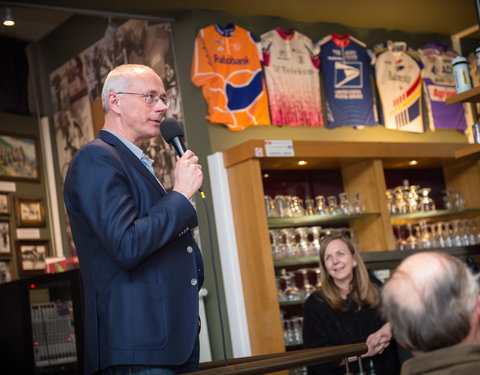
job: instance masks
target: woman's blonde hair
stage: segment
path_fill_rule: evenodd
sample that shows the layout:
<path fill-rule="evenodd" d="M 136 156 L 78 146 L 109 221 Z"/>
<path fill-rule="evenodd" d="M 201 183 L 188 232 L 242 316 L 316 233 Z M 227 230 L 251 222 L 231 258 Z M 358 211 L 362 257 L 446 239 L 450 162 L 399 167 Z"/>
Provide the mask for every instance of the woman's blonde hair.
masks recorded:
<path fill-rule="evenodd" d="M 341 240 L 346 244 L 357 264 L 353 270 L 353 276 L 350 297 L 357 303 L 359 310 L 371 308 L 378 306 L 380 302 L 380 297 L 377 289 L 370 280 L 368 272 L 364 263 L 360 255 L 353 244 L 352 240 L 344 234 L 335 233 L 324 237 L 321 241 L 320 251 L 319 255 L 321 274 L 321 282 L 322 286 L 319 292 L 330 306 L 336 310 L 341 311 L 346 311 L 347 307 L 340 295 L 340 291 L 334 282 L 332 277 L 328 273 L 326 269 L 324 257 L 327 248 L 330 243 L 335 240 Z"/>

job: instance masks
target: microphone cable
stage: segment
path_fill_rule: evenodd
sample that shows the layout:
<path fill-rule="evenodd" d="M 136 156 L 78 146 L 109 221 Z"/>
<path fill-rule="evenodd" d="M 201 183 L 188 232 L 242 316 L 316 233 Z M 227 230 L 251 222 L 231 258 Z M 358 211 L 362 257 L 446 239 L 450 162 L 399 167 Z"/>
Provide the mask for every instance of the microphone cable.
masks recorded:
<path fill-rule="evenodd" d="M 215 255 L 213 249 L 213 237 L 211 225 L 210 215 L 208 207 L 206 200 L 206 196 L 201 187 L 199 191 L 201 197 L 204 204 L 205 211 L 206 215 L 210 247 L 211 262 L 214 279 L 214 284 L 216 295 L 217 295 L 216 302 L 219 318 L 220 327 L 221 333 L 222 345 L 224 360 L 224 365 L 228 367 L 228 361 L 227 357 L 224 326 L 222 310 L 220 300 L 220 292 L 216 264 Z"/>

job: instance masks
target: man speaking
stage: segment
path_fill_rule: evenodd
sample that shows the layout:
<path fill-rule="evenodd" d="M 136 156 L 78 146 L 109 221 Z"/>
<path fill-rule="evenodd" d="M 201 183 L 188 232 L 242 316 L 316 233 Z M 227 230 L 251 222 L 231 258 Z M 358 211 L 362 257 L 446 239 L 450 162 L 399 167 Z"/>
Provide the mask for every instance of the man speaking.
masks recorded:
<path fill-rule="evenodd" d="M 203 263 L 201 253 L 190 232 L 197 224 L 196 211 L 189 200 L 201 187 L 203 175 L 197 156 L 189 150 L 177 161 L 174 172 L 174 189 L 167 193 L 153 174 L 152 161 L 140 149 L 141 143 L 160 135 L 160 124 L 170 103 L 161 79 L 151 68 L 141 65 L 122 65 L 112 70 L 107 76 L 102 93 L 105 120 L 103 128 L 95 139 L 77 152 L 70 165 L 64 185 L 64 198 L 78 255 L 84 288 L 85 320 L 85 374 L 132 374 L 171 375 L 198 370 L 199 348 L 198 294 L 203 281 Z"/>

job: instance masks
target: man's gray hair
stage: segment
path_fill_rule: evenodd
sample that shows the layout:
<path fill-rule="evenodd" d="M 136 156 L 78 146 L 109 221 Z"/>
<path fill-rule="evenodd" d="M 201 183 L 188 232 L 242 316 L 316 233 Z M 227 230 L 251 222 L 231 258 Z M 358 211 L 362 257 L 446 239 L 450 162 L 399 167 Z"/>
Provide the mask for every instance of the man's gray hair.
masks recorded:
<path fill-rule="evenodd" d="M 127 91 L 130 83 L 133 76 L 137 74 L 149 71 L 155 71 L 149 67 L 144 65 L 134 64 L 125 64 L 116 67 L 108 74 L 105 80 L 103 87 L 101 96 L 102 100 L 102 105 L 104 113 L 108 113 L 109 109 L 108 96 L 110 92 L 116 92 Z"/>
<path fill-rule="evenodd" d="M 479 287 L 477 279 L 463 262 L 458 259 L 443 253 L 430 252 L 422 254 L 427 261 L 427 267 L 423 268 L 414 265 L 413 270 L 401 265 L 384 288 L 382 292 L 382 314 L 391 324 L 394 338 L 409 349 L 426 352 L 445 347 L 456 345 L 466 338 L 471 328 L 471 319 L 479 292 Z M 414 263 L 415 258 L 411 258 L 410 264 Z"/>

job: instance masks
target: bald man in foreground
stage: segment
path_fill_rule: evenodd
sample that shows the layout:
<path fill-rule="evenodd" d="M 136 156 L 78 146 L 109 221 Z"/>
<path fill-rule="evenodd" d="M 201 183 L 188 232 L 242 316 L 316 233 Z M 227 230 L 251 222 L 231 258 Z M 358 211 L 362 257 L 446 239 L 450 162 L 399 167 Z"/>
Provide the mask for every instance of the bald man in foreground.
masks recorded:
<path fill-rule="evenodd" d="M 438 375 L 449 374 L 480 374 L 480 306 L 479 287 L 477 280 L 464 263 L 453 257 L 439 252 L 422 252 L 410 256 L 403 261 L 386 284 L 382 292 L 384 318 L 391 323 L 393 336 L 400 344 L 412 351 L 414 357 L 406 361 L 402 367 L 401 375 L 426 374 Z"/>

